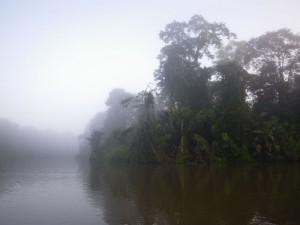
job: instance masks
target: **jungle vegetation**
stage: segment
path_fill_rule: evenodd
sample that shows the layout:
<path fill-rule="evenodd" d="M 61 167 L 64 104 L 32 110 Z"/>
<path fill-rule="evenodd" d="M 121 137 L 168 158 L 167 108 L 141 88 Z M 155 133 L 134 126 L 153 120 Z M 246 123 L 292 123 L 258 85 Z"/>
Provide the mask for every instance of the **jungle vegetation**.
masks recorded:
<path fill-rule="evenodd" d="M 159 37 L 165 44 L 158 57 L 159 67 L 154 73 L 155 87 L 148 88 L 137 94 L 128 93 L 121 89 L 113 89 L 106 103 L 109 107 L 100 129 L 93 129 L 89 134 L 88 140 L 92 150 L 90 159 L 92 164 L 98 165 L 103 162 L 154 163 L 162 163 L 175 162 L 180 163 L 219 162 L 300 161 L 300 36 L 285 28 L 269 32 L 246 41 L 235 41 L 236 35 L 230 31 L 224 23 L 207 22 L 201 15 L 195 15 L 187 22 L 179 22 L 175 21 L 169 24 L 160 32 Z"/>

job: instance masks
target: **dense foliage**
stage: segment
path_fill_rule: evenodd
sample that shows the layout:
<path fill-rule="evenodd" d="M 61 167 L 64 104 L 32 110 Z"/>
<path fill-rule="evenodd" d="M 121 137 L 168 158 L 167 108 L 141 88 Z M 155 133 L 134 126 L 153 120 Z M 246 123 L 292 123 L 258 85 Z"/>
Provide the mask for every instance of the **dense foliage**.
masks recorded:
<path fill-rule="evenodd" d="M 195 15 L 187 22 L 173 22 L 167 25 L 164 30 L 160 32 L 160 37 L 165 43 L 158 58 L 160 62 L 159 67 L 153 75 L 158 85 L 153 89 L 148 89 L 136 95 L 131 95 L 119 89 L 112 91 L 119 94 L 114 100 L 107 112 L 106 124 L 113 122 L 113 126 L 105 126 L 100 130 L 95 130 L 89 137 L 92 150 L 91 161 L 97 164 L 103 161 L 118 162 L 176 162 L 180 163 L 222 161 L 300 161 L 300 36 L 287 29 L 283 29 L 265 34 L 247 41 L 234 41 L 235 35 L 222 23 L 210 23 L 200 16 Z"/>

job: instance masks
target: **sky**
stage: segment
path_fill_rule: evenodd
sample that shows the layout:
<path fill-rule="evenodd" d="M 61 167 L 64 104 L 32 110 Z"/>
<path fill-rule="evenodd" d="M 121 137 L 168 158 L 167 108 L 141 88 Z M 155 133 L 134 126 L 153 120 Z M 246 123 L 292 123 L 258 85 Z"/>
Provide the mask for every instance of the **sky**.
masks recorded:
<path fill-rule="evenodd" d="M 60 132 L 71 131 L 77 134 L 82 133 L 90 119 L 98 112 L 106 110 L 105 101 L 113 88 L 123 88 L 130 93 L 136 93 L 146 88 L 148 84 L 153 83 L 153 72 L 158 66 L 157 56 L 163 44 L 159 39 L 159 31 L 164 29 L 165 25 L 175 20 L 180 21 L 187 21 L 195 14 L 201 15 L 210 22 L 224 22 L 232 32 L 237 33 L 238 39 L 243 40 L 285 27 L 289 28 L 296 33 L 300 33 L 300 21 L 298 16 L 300 5 L 300 0 L 186 0 L 182 1 L 172 0 L 154 0 L 148 1 L 134 0 L 0 0 L 0 118 L 6 118 L 23 126 L 32 126 L 41 129 L 52 129 Z"/>

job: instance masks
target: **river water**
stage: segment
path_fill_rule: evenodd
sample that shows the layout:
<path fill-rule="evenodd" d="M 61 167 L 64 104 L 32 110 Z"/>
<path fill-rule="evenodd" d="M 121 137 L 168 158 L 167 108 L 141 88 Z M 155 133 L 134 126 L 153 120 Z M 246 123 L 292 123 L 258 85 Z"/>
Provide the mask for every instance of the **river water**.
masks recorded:
<path fill-rule="evenodd" d="M 173 166 L 106 166 L 102 168 L 91 170 L 87 167 L 81 167 L 76 162 L 64 161 L 54 162 L 24 163 L 0 167 L 0 225 L 85 225 L 150 224 L 174 225 L 178 224 L 193 225 L 247 225 L 300 224 L 300 165 L 294 164 L 265 164 L 205 165 L 177 167 Z"/>

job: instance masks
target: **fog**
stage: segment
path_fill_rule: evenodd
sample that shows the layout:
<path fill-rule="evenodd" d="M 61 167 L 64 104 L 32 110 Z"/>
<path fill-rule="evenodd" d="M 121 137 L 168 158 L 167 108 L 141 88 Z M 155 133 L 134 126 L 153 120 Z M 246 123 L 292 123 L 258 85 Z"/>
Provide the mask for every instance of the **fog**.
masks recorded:
<path fill-rule="evenodd" d="M 0 119 L 0 162 L 5 163 L 13 161 L 26 161 L 35 159 L 64 158 L 74 158 L 78 153 L 78 148 L 77 137 L 73 134 L 69 132 L 61 133 L 55 132 L 51 130 L 39 130 L 33 127 L 22 127 L 15 123 L 5 119 Z"/>
<path fill-rule="evenodd" d="M 112 90 L 109 94 L 108 98 L 105 103 L 108 108 L 108 110 L 97 113 L 89 122 L 84 132 L 78 138 L 80 154 L 79 153 L 78 158 L 82 161 L 86 161 L 89 157 L 91 153 L 91 145 L 93 145 L 93 138 L 97 143 L 96 145 L 103 143 L 108 136 L 115 130 L 120 127 L 124 128 L 128 127 L 133 124 L 136 119 L 137 110 L 130 107 L 130 108 L 121 103 L 126 100 L 136 96 L 136 94 L 128 93 L 123 89 L 117 88 Z"/>
<path fill-rule="evenodd" d="M 158 66 L 157 56 L 163 44 L 158 37 L 159 31 L 163 29 L 166 24 L 174 20 L 183 21 L 195 14 L 200 14 L 210 21 L 222 21 L 234 32 L 238 34 L 238 38 L 245 39 L 262 34 L 266 31 L 287 27 L 298 33 L 300 25 L 295 15 L 298 15 L 299 1 L 295 0 L 238 1 L 234 0 L 226 1 L 197 1 L 193 0 L 183 1 L 153 1 L 143 2 L 131 0 L 127 1 L 95 1 L 91 0 L 83 1 L 26 1 L 17 0 L 13 1 L 0 1 L 0 27 L 1 31 L 0 42 L 0 117 L 13 121 L 23 126 L 31 126 L 40 129 L 50 129 L 61 132 L 71 131 L 78 135 L 84 131 L 89 120 L 98 112 L 105 111 L 108 107 L 105 103 L 110 91 L 115 88 L 122 88 L 131 93 L 137 93 L 153 81 L 153 72 Z"/>
<path fill-rule="evenodd" d="M 287 27 L 297 33 L 300 29 L 300 23 L 294 19 L 300 4 L 297 0 L 281 1 L 240 1 L 232 0 L 224 2 L 216 0 L 208 1 L 162 1 L 140 2 L 135 0 L 110 2 L 89 0 L 85 1 L 17 1 L 0 1 L 0 27 L 2 34 L 0 38 L 0 90 L 1 146 L 7 149 L 20 149 L 31 154 L 44 155 L 52 154 L 56 152 L 73 153 L 77 147 L 75 143 L 79 137 L 80 149 L 89 149 L 89 139 L 94 131 L 104 132 L 104 138 L 110 134 L 113 130 L 129 122 L 131 112 L 119 105 L 119 100 L 134 95 L 154 83 L 153 74 L 159 63 L 157 57 L 163 44 L 157 34 L 172 20 L 183 21 L 195 14 L 203 15 L 208 21 L 223 21 L 232 32 L 238 33 L 237 39 L 245 40 L 271 30 Z"/>
<path fill-rule="evenodd" d="M 164 0 L 141 1 L 137 0 L 0 0 L 0 224 L 46 225 L 61 224 L 243 224 L 299 224 L 300 194 L 300 23 L 298 19 L 300 0 Z"/>

